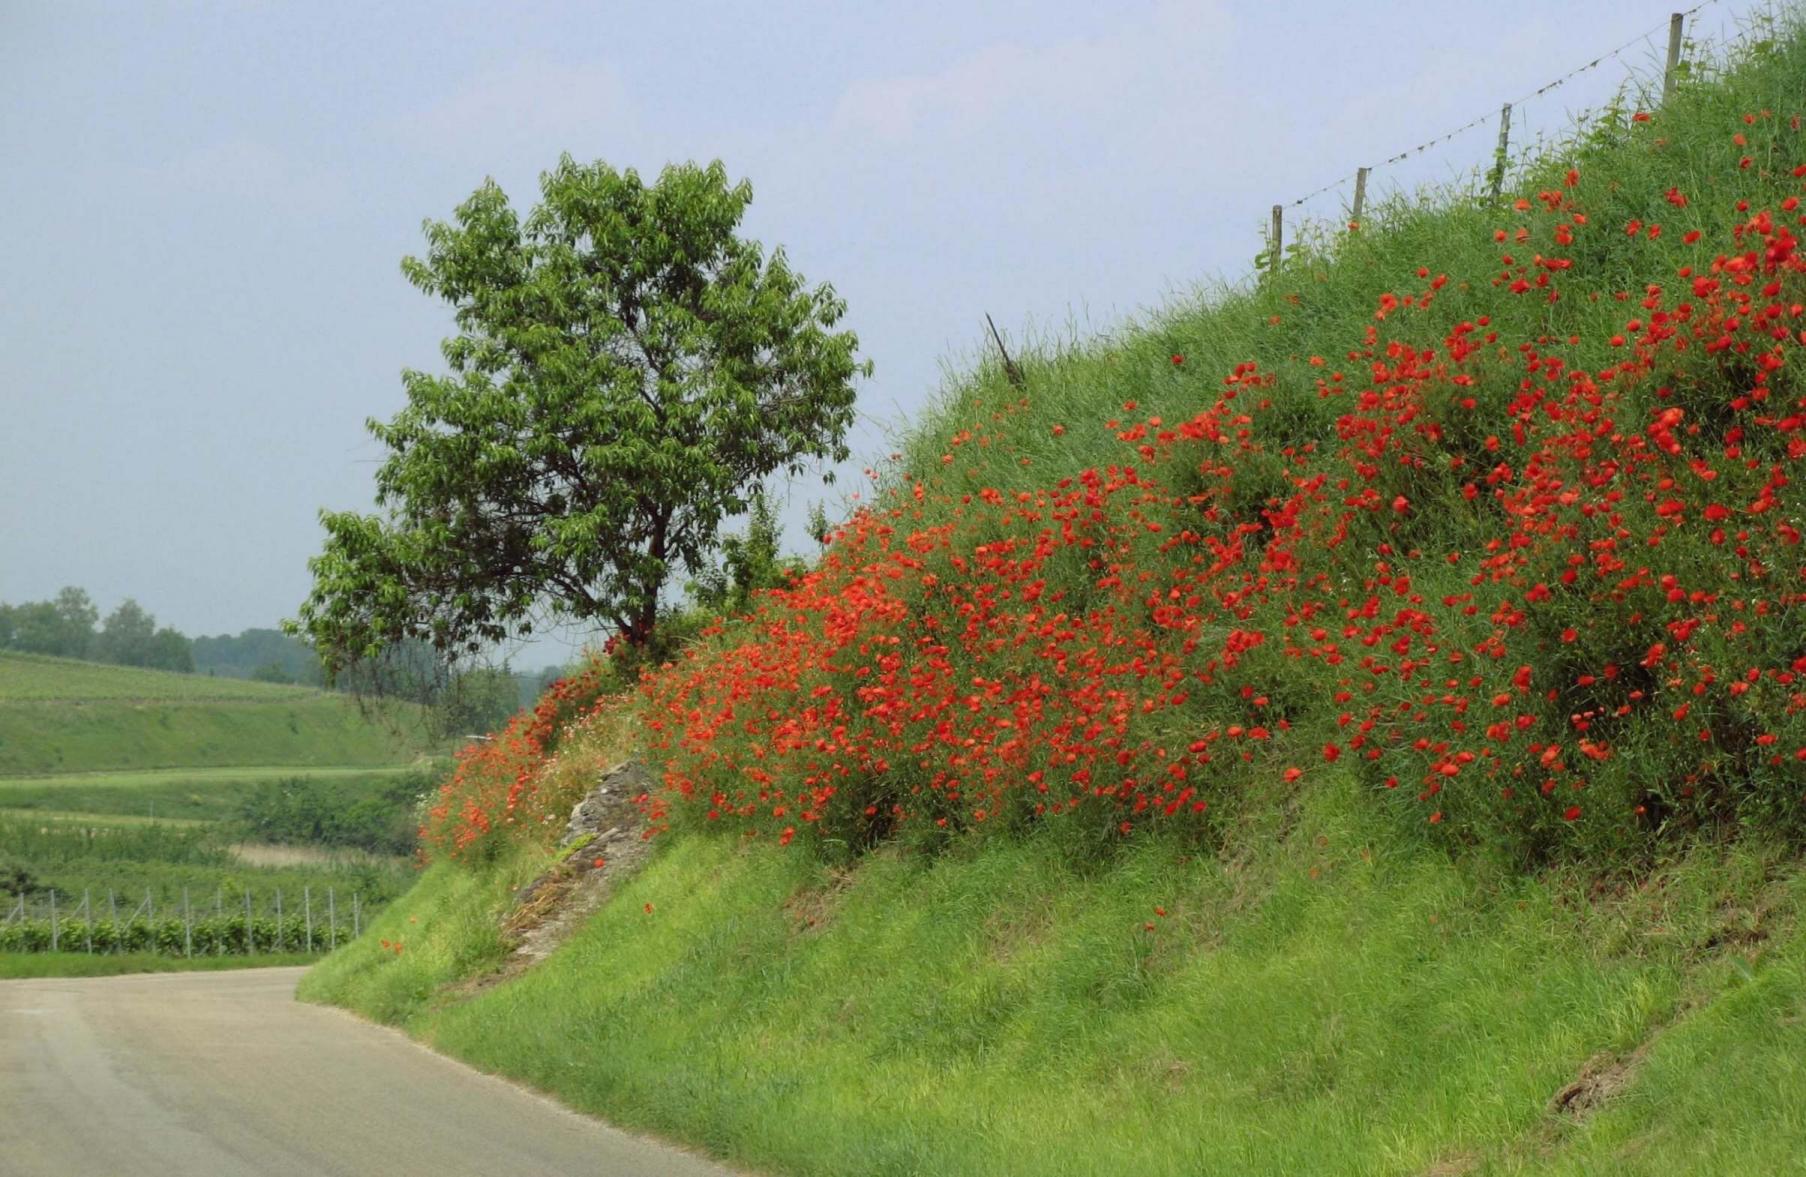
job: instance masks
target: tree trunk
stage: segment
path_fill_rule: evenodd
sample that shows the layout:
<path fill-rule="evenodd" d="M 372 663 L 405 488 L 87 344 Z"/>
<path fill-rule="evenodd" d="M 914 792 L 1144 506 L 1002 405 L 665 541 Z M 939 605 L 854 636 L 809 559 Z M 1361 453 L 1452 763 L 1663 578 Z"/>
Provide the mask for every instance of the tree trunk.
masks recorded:
<path fill-rule="evenodd" d="M 649 649 L 655 636 L 659 595 L 666 575 L 664 564 L 668 540 L 669 514 L 661 513 L 655 516 L 648 551 L 649 556 L 660 564 L 660 572 L 655 582 L 647 587 L 646 595 L 637 607 L 624 634 L 630 645 L 642 650 Z"/>

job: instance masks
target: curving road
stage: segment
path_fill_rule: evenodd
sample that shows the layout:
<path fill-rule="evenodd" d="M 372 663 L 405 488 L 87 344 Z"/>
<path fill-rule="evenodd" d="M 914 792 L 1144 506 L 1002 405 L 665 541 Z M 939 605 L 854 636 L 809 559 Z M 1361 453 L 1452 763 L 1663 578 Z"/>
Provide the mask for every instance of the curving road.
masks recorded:
<path fill-rule="evenodd" d="M 301 968 L 82 979 L 0 981 L 0 1175 L 7 1177 L 308 1177 L 358 1175 L 445 1177 L 585 1174 L 591 1177 L 728 1177 L 729 1171 L 688 1154 L 618 1131 L 339 1011 L 296 1003 L 292 996 Z"/>

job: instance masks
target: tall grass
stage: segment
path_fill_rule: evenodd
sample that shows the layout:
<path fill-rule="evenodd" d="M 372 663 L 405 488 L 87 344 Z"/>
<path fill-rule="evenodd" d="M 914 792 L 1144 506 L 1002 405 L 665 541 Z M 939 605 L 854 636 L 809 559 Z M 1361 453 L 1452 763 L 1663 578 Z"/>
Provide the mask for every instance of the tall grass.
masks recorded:
<path fill-rule="evenodd" d="M 1798 199 L 1806 187 L 1805 40 L 1752 41 L 1719 84 L 1683 86 L 1658 112 L 1622 112 L 1522 168 L 1521 189 L 1506 200 L 1396 201 L 1361 230 L 1290 258 L 1277 276 L 1054 355 L 1025 357 L 1023 388 L 984 368 L 925 422 L 816 566 L 649 678 L 638 706 L 668 787 L 646 801 L 654 823 L 725 824 L 841 859 L 897 837 L 925 847 L 1060 824 L 1098 851 L 1158 828 L 1206 845 L 1344 759 L 1402 827 L 1530 866 L 1560 859 L 1633 866 L 1667 843 L 1735 828 L 1806 839 L 1806 596 L 1801 587 L 1806 401 L 1797 371 L 1806 294 Z M 545 830 L 571 797 L 535 780 L 536 747 L 461 774 L 432 816 L 444 850 Z"/>
<path fill-rule="evenodd" d="M 1149 840 L 1102 869 L 1056 836 L 988 841 L 934 857 L 882 849 L 848 871 L 711 837 L 678 838 L 558 953 L 518 980 L 449 997 L 443 987 L 492 965 L 501 955 L 495 918 L 532 864 L 439 865 L 362 940 L 310 972 L 301 993 L 406 1025 L 438 1047 L 631 1127 L 665 1132 L 757 1169 L 798 1174 L 1392 1174 L 1518 1172 L 1750 1173 L 1784 1171 L 1803 1144 L 1806 948 L 1795 923 L 1803 888 L 1754 850 L 1698 851 L 1657 871 L 1643 887 L 1600 895 L 1584 870 L 1536 878 L 1454 865 L 1434 846 L 1402 844 L 1345 772 L 1304 799 L 1285 833 L 1238 837 L 1226 862 Z M 1553 1096 L 1587 1069 L 1637 1058 L 1624 1073 L 1654 1086 L 1592 1119 L 1546 1111 Z"/>

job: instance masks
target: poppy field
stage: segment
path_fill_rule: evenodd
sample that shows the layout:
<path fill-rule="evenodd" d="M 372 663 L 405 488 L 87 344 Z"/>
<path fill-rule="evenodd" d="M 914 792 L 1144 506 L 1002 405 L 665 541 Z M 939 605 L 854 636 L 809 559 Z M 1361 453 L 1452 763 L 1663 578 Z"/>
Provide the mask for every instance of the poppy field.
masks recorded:
<path fill-rule="evenodd" d="M 1435 210 L 1407 204 L 1292 261 L 1271 281 L 1095 346 L 1030 362 L 1023 387 L 981 371 L 886 469 L 811 568 L 647 677 L 636 694 L 591 704 L 597 681 L 567 683 L 495 743 L 470 753 L 432 815 L 429 840 L 452 855 L 509 830 L 546 829 L 569 801 L 537 769 L 563 721 L 585 706 L 638 708 L 666 787 L 643 802 L 656 827 L 713 825 L 845 856 L 897 838 L 919 846 L 1061 822 L 1099 846 L 1162 829 L 1199 839 L 1346 760 L 1378 803 L 1451 845 L 1490 848 L 1530 866 L 1560 857 L 1637 861 L 1676 837 L 1747 829 L 1795 841 L 1806 829 L 1806 509 L 1805 257 L 1806 132 L 1795 108 L 1701 93 L 1678 136 L 1679 113 L 1635 111 L 1525 169 L 1520 196 Z M 1781 70 L 1774 50 L 1747 70 Z"/>
<path fill-rule="evenodd" d="M 427 873 L 362 939 L 309 972 L 301 996 L 343 1004 L 629 1127 L 665 1133 L 760 1171 L 807 1173 L 1717 1174 L 1781 1172 L 1806 1149 L 1806 871 L 1806 379 L 1806 38 L 1776 34 L 1694 73 L 1665 101 L 1608 110 L 1565 143 L 1515 164 L 1501 200 L 1458 189 L 1378 200 L 1366 222 L 1311 235 L 1269 278 L 1215 290 L 1091 341 L 1048 340 L 1019 358 L 1022 381 L 981 360 L 881 467 L 808 568 L 704 631 L 635 684 L 605 655 L 461 759 L 426 812 Z M 497 916 L 542 869 L 574 802 L 624 756 L 643 757 L 661 781 L 638 800 L 656 851 L 555 954 L 502 984 L 471 986 L 508 955 Z"/>

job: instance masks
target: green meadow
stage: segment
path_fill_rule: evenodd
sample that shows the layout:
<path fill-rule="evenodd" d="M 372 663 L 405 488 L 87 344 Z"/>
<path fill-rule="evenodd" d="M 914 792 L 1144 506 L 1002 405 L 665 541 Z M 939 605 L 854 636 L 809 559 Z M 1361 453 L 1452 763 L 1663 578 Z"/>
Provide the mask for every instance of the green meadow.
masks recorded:
<path fill-rule="evenodd" d="M 365 909 L 375 911 L 411 886 L 416 871 L 405 855 L 414 799 L 431 786 L 432 770 L 419 736 L 363 713 L 353 700 L 311 689 L 5 653 L 0 656 L 0 919 L 0 975 L 90 975 L 155 967 L 190 967 L 196 925 L 211 951 L 207 967 L 288 959 L 277 950 L 306 935 L 308 905 L 318 896 L 319 950 L 332 941 L 325 924 L 329 904 L 348 936 Z M 60 945 L 87 944 L 97 932 L 109 949 L 97 954 L 19 950 L 45 948 L 52 893 L 57 897 Z M 261 954 L 233 954 L 244 942 L 246 897 L 254 915 L 253 942 L 269 941 Z M 273 922 L 279 894 L 284 905 L 282 929 Z"/>

